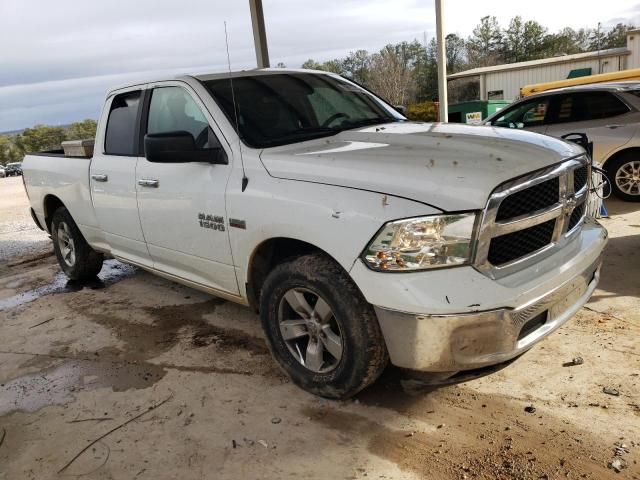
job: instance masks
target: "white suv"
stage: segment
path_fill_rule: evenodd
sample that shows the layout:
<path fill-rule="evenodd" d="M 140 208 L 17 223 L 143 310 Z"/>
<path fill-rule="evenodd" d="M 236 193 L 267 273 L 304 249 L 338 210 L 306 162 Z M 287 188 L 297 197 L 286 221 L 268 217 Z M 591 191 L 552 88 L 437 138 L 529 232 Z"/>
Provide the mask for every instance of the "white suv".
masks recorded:
<path fill-rule="evenodd" d="M 606 170 L 611 181 L 612 191 L 617 197 L 629 201 L 640 201 L 640 82 L 619 82 L 615 83 L 585 85 L 553 90 L 524 98 L 484 120 L 486 125 L 514 128 L 522 128 L 557 137 L 570 133 L 585 133 L 593 143 L 593 156 L 595 161 Z"/>

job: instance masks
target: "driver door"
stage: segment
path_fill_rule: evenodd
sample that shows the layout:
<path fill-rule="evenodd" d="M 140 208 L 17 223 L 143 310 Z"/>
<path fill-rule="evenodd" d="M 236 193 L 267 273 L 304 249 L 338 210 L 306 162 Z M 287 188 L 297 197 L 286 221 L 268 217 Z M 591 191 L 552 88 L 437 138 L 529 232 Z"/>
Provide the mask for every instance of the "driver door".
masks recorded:
<path fill-rule="evenodd" d="M 225 189 L 232 165 L 200 162 L 180 163 L 153 163 L 144 158 L 140 158 L 136 169 L 136 186 L 141 225 L 150 255 L 155 269 L 213 289 L 234 294 L 239 292 L 233 265 L 226 218 Z M 145 133 L 188 132 L 192 134 L 199 149 L 220 144 L 214 128 L 218 129 L 195 93 L 179 82 L 172 82 L 152 88 L 144 110 L 142 128 Z M 230 159 L 230 150 L 223 143 L 226 159 Z"/>

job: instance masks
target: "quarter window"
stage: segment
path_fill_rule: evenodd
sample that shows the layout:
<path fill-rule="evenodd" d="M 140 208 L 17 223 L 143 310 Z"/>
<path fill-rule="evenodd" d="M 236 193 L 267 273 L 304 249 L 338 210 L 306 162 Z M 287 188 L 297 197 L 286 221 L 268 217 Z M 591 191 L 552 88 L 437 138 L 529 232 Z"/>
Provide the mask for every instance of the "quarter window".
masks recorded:
<path fill-rule="evenodd" d="M 137 156 L 137 149 L 135 144 L 136 130 L 137 125 L 136 121 L 140 104 L 141 91 L 135 91 L 116 95 L 112 101 L 105 134 L 105 154 Z"/>

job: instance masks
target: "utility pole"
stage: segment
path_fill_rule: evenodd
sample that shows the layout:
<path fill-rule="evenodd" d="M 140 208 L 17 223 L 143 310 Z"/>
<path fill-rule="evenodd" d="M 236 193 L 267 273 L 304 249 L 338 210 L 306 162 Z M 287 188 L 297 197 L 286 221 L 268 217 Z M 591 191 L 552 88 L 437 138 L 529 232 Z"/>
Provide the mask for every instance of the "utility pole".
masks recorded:
<path fill-rule="evenodd" d="M 436 0 L 435 4 L 436 8 L 436 29 L 437 51 L 438 85 L 439 113 L 439 118 L 440 122 L 448 122 L 447 80 L 446 69 L 446 54 L 445 37 L 443 25 L 444 12 L 443 11 L 443 0 Z"/>
<path fill-rule="evenodd" d="M 258 68 L 269 68 L 270 66 L 268 50 L 262 4 L 262 0 L 249 0 L 250 9 L 255 48 L 257 63 Z"/>

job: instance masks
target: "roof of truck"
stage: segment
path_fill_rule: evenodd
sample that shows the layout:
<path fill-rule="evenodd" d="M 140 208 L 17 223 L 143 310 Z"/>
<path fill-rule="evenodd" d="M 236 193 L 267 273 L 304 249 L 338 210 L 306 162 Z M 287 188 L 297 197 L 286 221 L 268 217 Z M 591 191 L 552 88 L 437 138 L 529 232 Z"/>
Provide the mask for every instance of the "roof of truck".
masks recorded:
<path fill-rule="evenodd" d="M 260 69 L 256 68 L 252 69 L 231 71 L 194 73 L 192 74 L 187 73 L 169 74 L 161 76 L 142 78 L 137 81 L 130 82 L 108 89 L 107 93 L 108 95 L 119 90 L 125 89 L 149 83 L 174 80 L 183 80 L 187 78 L 195 78 L 201 81 L 205 81 L 228 78 L 233 78 L 251 76 L 276 74 L 280 73 L 304 73 L 333 74 L 329 72 L 317 70 L 301 69 L 275 68 L 266 68 Z"/>

